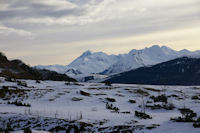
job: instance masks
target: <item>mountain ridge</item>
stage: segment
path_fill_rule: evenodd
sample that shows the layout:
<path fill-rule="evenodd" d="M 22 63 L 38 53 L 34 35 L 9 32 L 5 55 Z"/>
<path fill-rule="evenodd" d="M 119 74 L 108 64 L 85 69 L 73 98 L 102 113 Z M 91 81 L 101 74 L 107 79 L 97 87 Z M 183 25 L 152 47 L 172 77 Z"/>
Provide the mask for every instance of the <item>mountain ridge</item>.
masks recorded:
<path fill-rule="evenodd" d="M 118 74 L 114 75 L 106 80 L 104 81 L 107 82 L 116 83 L 135 84 L 142 84 L 161 85 L 200 85 L 200 58 L 183 57 L 165 62 L 151 66 L 145 67 L 141 67 L 134 70 L 132 70 Z"/>
<path fill-rule="evenodd" d="M 58 74 L 58 73 L 54 71 L 44 70 L 39 70 L 31 67 L 27 65 L 20 60 L 17 59 L 13 60 L 8 60 L 6 56 L 2 53 L 0 51 L 0 76 L 1 76 L 9 78 L 24 79 L 41 80 L 47 80 L 64 81 L 76 81 L 76 80 L 64 74 Z"/>
<path fill-rule="evenodd" d="M 82 74 L 83 75 L 96 74 L 111 75 L 127 71 L 141 67 L 146 66 L 158 64 L 167 61 L 184 56 L 188 56 L 192 54 L 193 53 L 197 53 L 197 56 L 200 52 L 196 52 L 193 52 L 185 49 L 178 51 L 172 49 L 166 46 L 152 45 L 154 46 L 143 48 L 145 49 L 138 49 L 140 50 L 134 49 L 130 50 L 128 53 L 124 54 L 113 55 L 113 54 L 109 55 L 103 52 L 93 52 L 89 50 L 86 51 L 68 65 L 64 66 L 60 65 L 61 66 L 56 65 L 48 66 L 36 66 L 36 68 L 41 69 L 46 69 L 53 70 L 59 73 L 63 73 L 68 74 L 75 77 L 78 75 Z"/>

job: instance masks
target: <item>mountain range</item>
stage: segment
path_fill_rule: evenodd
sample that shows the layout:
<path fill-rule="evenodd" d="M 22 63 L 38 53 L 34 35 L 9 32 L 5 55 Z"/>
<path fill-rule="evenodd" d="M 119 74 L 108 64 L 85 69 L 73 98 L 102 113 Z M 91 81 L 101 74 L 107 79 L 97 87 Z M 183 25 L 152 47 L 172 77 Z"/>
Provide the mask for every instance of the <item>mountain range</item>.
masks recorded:
<path fill-rule="evenodd" d="M 138 50 L 134 49 L 127 53 L 128 54 L 111 55 L 101 52 L 92 52 L 88 50 L 68 65 L 64 66 L 63 65 L 59 65 L 39 66 L 31 67 L 19 60 L 8 60 L 4 54 L 0 53 L 0 76 L 16 78 L 23 79 L 46 80 L 52 80 L 77 81 L 104 82 L 120 83 L 141 84 L 168 85 L 200 85 L 200 51 L 195 51 L 183 50 L 177 51 L 167 47 L 155 45 L 151 47 Z"/>
<path fill-rule="evenodd" d="M 200 52 L 198 51 L 193 52 L 185 49 L 183 50 L 177 51 L 165 46 L 163 46 L 153 45 L 153 46 L 138 50 L 134 49 L 129 52 L 125 54 L 113 55 L 109 55 L 105 53 L 101 52 L 95 52 L 87 51 L 73 61 L 68 65 L 62 65 L 36 66 L 37 69 L 46 69 L 58 72 L 59 73 L 66 74 L 71 76 L 74 78 L 78 79 L 78 80 L 84 77 L 90 77 L 92 74 L 93 78 L 95 73 L 97 76 L 102 75 L 115 75 L 115 74 L 124 72 L 139 68 L 141 67 L 154 65 L 174 59 L 181 57 L 186 56 L 192 55 Z"/>

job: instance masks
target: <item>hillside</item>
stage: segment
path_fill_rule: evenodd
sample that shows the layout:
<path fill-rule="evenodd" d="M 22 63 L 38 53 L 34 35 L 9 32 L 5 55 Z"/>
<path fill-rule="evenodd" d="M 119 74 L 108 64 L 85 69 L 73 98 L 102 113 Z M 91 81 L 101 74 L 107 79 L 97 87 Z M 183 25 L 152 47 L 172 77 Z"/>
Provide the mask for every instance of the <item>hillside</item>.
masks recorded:
<path fill-rule="evenodd" d="M 22 62 L 23 61 L 17 60 L 8 60 L 6 56 L 2 53 L 0 53 L 0 76 L 7 77 L 15 78 L 20 79 L 26 79 L 43 80 L 47 80 L 64 81 L 76 81 L 75 79 L 71 78 L 68 76 L 64 74 L 58 74 L 57 72 L 46 70 L 38 70 L 31 67 Z"/>
<path fill-rule="evenodd" d="M 145 84 L 164 85 L 200 85 L 200 59 L 196 58 L 182 57 L 183 58 L 179 58 L 149 67 L 143 67 L 133 70 L 127 72 L 112 76 L 110 79 L 106 80 L 106 82 L 119 83 L 138 84 Z"/>

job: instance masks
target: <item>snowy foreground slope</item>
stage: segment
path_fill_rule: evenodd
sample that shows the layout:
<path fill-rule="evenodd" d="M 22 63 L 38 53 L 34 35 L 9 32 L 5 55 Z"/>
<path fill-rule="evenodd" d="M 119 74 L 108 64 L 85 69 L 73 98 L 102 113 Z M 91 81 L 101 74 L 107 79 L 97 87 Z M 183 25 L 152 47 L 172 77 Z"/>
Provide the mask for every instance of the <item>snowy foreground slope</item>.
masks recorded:
<path fill-rule="evenodd" d="M 25 128 L 29 128 L 33 130 L 33 132 L 43 131 L 50 132 L 75 132 L 79 131 L 84 132 L 122 132 L 147 133 L 200 133 L 200 128 L 193 128 L 193 122 L 176 122 L 169 119 L 176 118 L 182 115 L 178 109 L 181 108 L 188 108 L 194 111 L 198 115 L 193 118 L 196 119 L 200 116 L 200 87 L 190 86 L 161 86 L 139 85 L 111 84 L 111 86 L 99 83 L 76 83 L 49 81 L 37 81 L 33 80 L 7 81 L 3 78 L 0 78 L 0 130 L 10 129 L 15 130 L 12 132 L 21 132 Z M 135 116 L 135 111 L 141 112 L 145 111 L 146 114 L 150 115 L 151 119 L 143 119 L 140 117 Z M 157 101 L 154 97 L 165 95 L 168 101 Z"/>

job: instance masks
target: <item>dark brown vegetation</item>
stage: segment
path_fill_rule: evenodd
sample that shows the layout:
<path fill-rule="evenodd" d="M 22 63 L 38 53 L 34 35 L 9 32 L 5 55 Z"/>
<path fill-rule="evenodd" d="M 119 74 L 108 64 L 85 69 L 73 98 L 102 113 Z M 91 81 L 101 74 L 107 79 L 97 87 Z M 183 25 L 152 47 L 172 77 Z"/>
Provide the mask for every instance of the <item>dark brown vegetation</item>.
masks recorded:
<path fill-rule="evenodd" d="M 106 109 L 111 110 L 114 112 L 119 113 L 119 108 L 114 106 L 113 105 L 113 104 L 106 103 Z"/>
<path fill-rule="evenodd" d="M 180 108 L 179 110 L 182 115 L 182 117 L 175 118 L 171 118 L 172 121 L 179 122 L 192 122 L 193 123 L 193 127 L 196 128 L 200 128 L 200 117 L 198 118 L 196 118 L 197 114 L 192 110 L 188 108 L 183 107 L 185 108 Z"/>
<path fill-rule="evenodd" d="M 172 104 L 161 104 L 163 105 L 157 104 L 153 104 L 155 105 L 146 105 L 146 108 L 149 108 L 153 110 L 159 109 L 172 110 L 176 107 Z"/>
<path fill-rule="evenodd" d="M 18 88 L 14 89 L 9 89 L 9 86 L 3 86 L 0 90 L 0 98 L 2 98 L 4 100 L 10 100 L 11 96 L 13 95 L 17 95 L 17 97 L 21 97 L 25 95 L 26 94 L 25 90 L 21 89 L 16 89 Z"/>
<path fill-rule="evenodd" d="M 106 98 L 107 101 L 111 102 L 115 102 L 117 101 L 113 98 L 108 98 L 110 97 Z"/>
<path fill-rule="evenodd" d="M 157 96 L 152 96 L 149 98 L 153 99 L 154 102 L 160 102 L 167 103 L 168 101 L 168 99 L 166 95 L 161 95 Z"/>
<path fill-rule="evenodd" d="M 136 101 L 132 99 L 129 99 L 129 102 L 132 103 L 136 103 Z"/>
<path fill-rule="evenodd" d="M 58 74 L 57 72 L 46 70 L 38 70 L 29 66 L 25 64 L 20 60 L 11 60 L 11 61 L 7 59 L 7 58 L 4 54 L 0 52 L 0 68 L 3 70 L 0 72 L 0 76 L 11 78 L 20 79 L 24 79 L 41 80 L 47 80 L 64 81 L 76 81 L 75 79 L 71 78 L 64 74 Z"/>
<path fill-rule="evenodd" d="M 90 96 L 90 93 L 80 90 L 80 94 L 84 96 Z"/>
<path fill-rule="evenodd" d="M 142 119 L 151 119 L 153 118 L 149 115 L 143 112 L 141 112 L 135 111 L 135 116 Z"/>
<path fill-rule="evenodd" d="M 17 101 L 17 100 L 13 102 L 8 102 L 8 104 L 13 104 L 17 106 L 23 106 L 30 107 L 32 106 L 28 103 L 22 103 L 21 101 Z"/>

